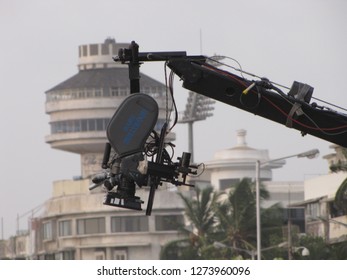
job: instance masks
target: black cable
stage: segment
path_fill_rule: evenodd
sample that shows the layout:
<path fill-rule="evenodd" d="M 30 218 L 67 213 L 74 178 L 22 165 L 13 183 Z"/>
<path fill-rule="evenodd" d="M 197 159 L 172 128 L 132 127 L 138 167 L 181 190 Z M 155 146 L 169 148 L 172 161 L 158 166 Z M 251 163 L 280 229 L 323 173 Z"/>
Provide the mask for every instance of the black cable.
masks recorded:
<path fill-rule="evenodd" d="M 311 129 L 315 129 L 326 135 L 334 136 L 346 133 L 347 131 L 347 125 L 341 127 L 329 128 L 329 130 L 336 130 L 346 128 L 342 131 L 334 133 L 332 132 L 327 132 L 327 130 L 328 129 L 319 127 L 317 123 L 306 113 L 303 110 L 303 114 L 314 126 L 315 127 L 309 126 L 293 118 L 288 115 L 289 114 L 281 109 L 283 108 L 280 108 L 270 100 L 264 96 L 263 95 L 263 99 L 267 101 L 269 103 L 276 109 L 287 117 L 289 116 L 292 119 L 292 121 L 306 128 Z"/>
<path fill-rule="evenodd" d="M 201 165 L 202 167 L 202 169 L 200 173 L 196 174 L 190 174 L 187 176 L 192 177 L 197 177 L 201 176 L 204 172 L 206 167 L 204 163 L 201 163 L 197 165 L 197 170 Z"/>
<path fill-rule="evenodd" d="M 220 62 L 220 61 L 213 58 L 214 57 L 209 57 L 208 59 L 222 65 L 230 68 L 241 73 L 242 78 L 244 78 L 245 79 L 243 75 L 244 74 L 261 79 L 263 78 L 257 75 L 243 70 L 241 65 L 236 59 L 226 56 L 219 56 L 221 57 L 230 59 L 234 61 L 239 65 L 239 69 L 228 64 Z M 344 111 L 347 111 L 347 109 L 337 105 L 323 100 L 315 97 L 312 97 L 312 99 L 316 100 L 334 107 Z M 288 87 L 272 81 L 268 81 L 273 85 L 276 85 L 283 88 L 290 90 L 290 87 Z M 274 86 L 274 90 L 275 90 L 283 96 L 287 95 L 285 94 L 278 88 Z M 294 101 L 297 102 L 301 102 L 303 101 L 297 100 Z"/>
<path fill-rule="evenodd" d="M 245 99 L 245 94 L 241 94 L 239 99 L 240 103 L 241 104 L 245 107 L 249 109 L 253 109 L 257 108 L 260 103 L 261 99 L 261 94 L 259 90 L 259 89 L 258 85 L 256 88 L 257 92 L 257 98 L 258 96 L 256 104 L 252 106 L 247 105 L 243 100 L 244 97 Z"/>
<path fill-rule="evenodd" d="M 173 124 L 168 130 L 169 133 L 177 123 L 178 119 L 178 112 L 176 102 L 174 97 L 173 88 L 173 83 L 175 74 L 172 69 L 170 72 L 169 77 L 168 79 L 167 76 L 167 65 L 168 61 L 166 61 L 164 65 L 165 84 L 166 88 L 166 122 L 169 123 L 171 114 L 173 109 L 174 109 L 175 113 L 175 116 Z M 169 94 L 171 96 L 172 106 L 171 104 L 171 109 L 169 109 Z"/>
<path fill-rule="evenodd" d="M 315 97 L 312 97 L 312 99 L 319 101 L 334 107 L 338 108 L 342 110 L 347 111 L 347 109 L 344 108 L 331 103 L 325 101 Z"/>
<path fill-rule="evenodd" d="M 172 105 L 174 109 L 175 115 L 174 121 L 172 126 L 170 127 L 168 131 L 170 132 L 174 127 L 177 124 L 178 120 L 178 111 L 176 103 L 174 96 L 173 88 L 173 84 L 175 73 L 171 70 L 170 74 L 169 83 L 169 88 L 171 96 L 172 101 Z M 172 110 L 171 108 L 170 113 Z"/>

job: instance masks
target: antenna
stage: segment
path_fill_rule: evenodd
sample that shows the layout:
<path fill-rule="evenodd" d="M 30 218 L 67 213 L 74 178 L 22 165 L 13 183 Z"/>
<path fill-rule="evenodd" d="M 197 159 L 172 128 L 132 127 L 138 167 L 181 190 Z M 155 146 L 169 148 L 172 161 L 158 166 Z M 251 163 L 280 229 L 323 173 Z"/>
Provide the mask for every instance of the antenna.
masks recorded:
<path fill-rule="evenodd" d="M 202 44 L 202 30 L 200 27 L 200 54 L 202 54 L 202 49 L 203 51 Z"/>

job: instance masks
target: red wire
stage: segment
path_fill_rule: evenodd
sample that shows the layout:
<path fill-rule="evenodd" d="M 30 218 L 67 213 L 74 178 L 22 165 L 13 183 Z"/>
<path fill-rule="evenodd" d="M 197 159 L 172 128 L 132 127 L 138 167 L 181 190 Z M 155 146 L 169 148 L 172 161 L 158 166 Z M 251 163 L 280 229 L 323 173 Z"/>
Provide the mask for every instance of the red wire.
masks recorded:
<path fill-rule="evenodd" d="M 291 117 L 284 111 L 270 100 L 266 97 L 263 95 L 261 96 L 268 102 L 276 109 L 288 118 L 294 122 L 304 127 L 309 129 L 316 130 L 330 131 L 342 129 L 347 128 L 347 125 L 343 125 L 338 127 L 330 128 L 321 128 L 307 125 Z"/>
<path fill-rule="evenodd" d="M 306 128 L 314 130 L 323 131 L 333 131 L 347 128 L 347 124 L 336 127 L 330 128 L 322 128 L 314 126 L 307 125 L 291 117 L 284 111 L 274 103 L 266 97 L 263 95 L 261 96 L 268 102 L 276 109 L 280 112 L 285 116 L 294 122 Z M 247 86 L 248 85 L 237 77 L 226 71 L 224 71 L 206 64 L 202 66 L 205 67 L 212 71 L 219 73 L 228 77 L 232 79 L 240 84 L 246 88 Z M 254 90 L 254 89 L 250 91 L 256 92 Z"/>
<path fill-rule="evenodd" d="M 226 71 L 224 71 L 220 69 L 214 67 L 207 64 L 202 65 L 202 67 L 204 67 L 210 70 L 226 76 L 234 80 L 246 88 L 248 85 L 239 78 L 236 76 Z"/>

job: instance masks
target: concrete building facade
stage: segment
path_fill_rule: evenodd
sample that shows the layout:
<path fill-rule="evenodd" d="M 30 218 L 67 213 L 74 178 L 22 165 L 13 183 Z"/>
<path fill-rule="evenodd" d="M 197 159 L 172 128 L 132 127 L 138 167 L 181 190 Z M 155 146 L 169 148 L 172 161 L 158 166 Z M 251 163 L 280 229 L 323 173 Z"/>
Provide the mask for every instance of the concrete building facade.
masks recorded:
<path fill-rule="evenodd" d="M 344 170 L 336 170 L 337 165 L 346 165 L 346 158 L 343 154 L 343 148 L 336 145 L 331 145 L 335 152 L 323 157 L 327 160 L 332 171 L 327 174 L 306 180 L 304 183 L 304 201 L 295 205 L 305 207 L 306 232 L 311 235 L 323 237 L 327 243 L 335 243 L 347 241 L 347 212 L 335 206 L 335 197 L 338 190 L 347 177 L 347 172 Z"/>
<path fill-rule="evenodd" d="M 104 194 L 100 192 L 90 193 L 89 188 L 90 180 L 83 180 L 55 182 L 53 186 L 53 196 L 46 202 L 45 211 L 39 219 L 33 221 L 32 236 L 36 245 L 32 258 L 43 259 L 114 259 L 122 260 L 127 259 L 158 259 L 162 245 L 173 239 L 177 238 L 177 224 L 183 221 L 183 205 L 178 199 L 176 192 L 160 190 L 156 194 L 156 198 L 151 216 L 146 216 L 143 211 L 137 211 L 121 208 L 107 206 L 102 204 Z M 148 191 L 139 191 L 137 194 L 143 197 L 148 197 Z"/>

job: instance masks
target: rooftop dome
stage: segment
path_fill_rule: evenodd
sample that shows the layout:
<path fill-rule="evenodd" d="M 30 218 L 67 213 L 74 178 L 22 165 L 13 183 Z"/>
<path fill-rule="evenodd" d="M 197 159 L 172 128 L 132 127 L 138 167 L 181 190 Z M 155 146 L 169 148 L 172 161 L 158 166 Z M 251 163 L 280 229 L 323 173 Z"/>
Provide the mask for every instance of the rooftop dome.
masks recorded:
<path fill-rule="evenodd" d="M 256 149 L 248 146 L 246 140 L 246 130 L 241 129 L 236 131 L 236 145 L 231 148 L 218 151 L 214 154 L 213 160 L 205 163 L 207 169 L 211 174 L 211 184 L 219 189 L 223 181 L 231 182 L 235 182 L 238 180 L 246 177 L 251 178 L 255 178 L 255 163 L 258 159 L 261 162 L 266 162 L 271 160 L 269 156 L 268 150 Z M 284 159 L 274 162 L 272 162 L 262 167 L 260 176 L 262 180 L 272 180 L 272 169 L 282 167 L 285 163 Z"/>
<path fill-rule="evenodd" d="M 246 139 L 247 131 L 242 129 L 236 131 L 236 145 L 231 148 L 218 151 L 215 153 L 213 162 L 226 161 L 231 161 L 235 163 L 239 162 L 243 162 L 252 160 L 253 163 L 255 160 L 259 160 L 262 162 L 271 160 L 270 159 L 268 154 L 268 150 L 261 150 L 252 148 L 247 145 Z"/>

